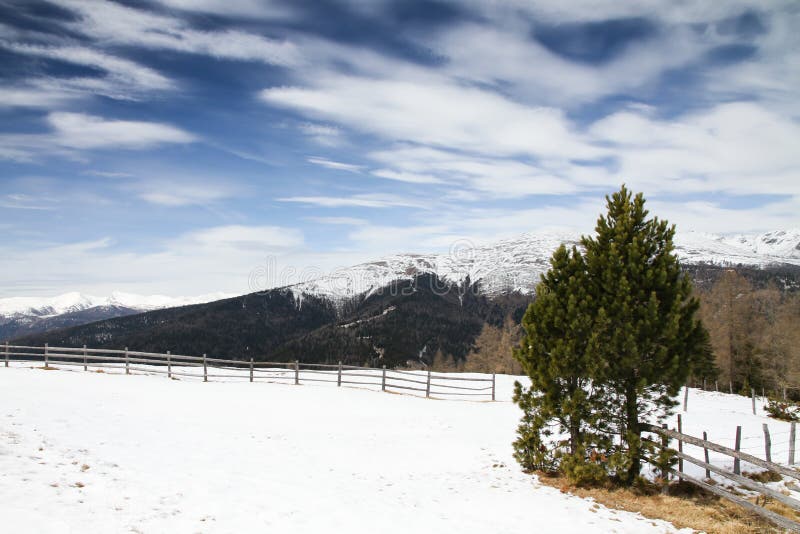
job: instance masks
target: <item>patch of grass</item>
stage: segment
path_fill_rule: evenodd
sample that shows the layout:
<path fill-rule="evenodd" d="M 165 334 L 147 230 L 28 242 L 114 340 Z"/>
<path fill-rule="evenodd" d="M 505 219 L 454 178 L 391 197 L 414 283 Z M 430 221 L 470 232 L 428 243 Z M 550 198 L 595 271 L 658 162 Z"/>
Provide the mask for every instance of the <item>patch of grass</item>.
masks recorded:
<path fill-rule="evenodd" d="M 536 472 L 541 483 L 583 498 L 592 498 L 597 502 L 609 508 L 639 513 L 648 518 L 667 520 L 679 528 L 690 528 L 710 534 L 764 534 L 781 532 L 781 530 L 768 521 L 706 491 L 701 488 L 685 482 L 678 482 L 668 485 L 668 494 L 663 494 L 660 486 L 644 481 L 630 488 L 608 486 L 604 487 L 576 487 L 561 475 Z M 779 503 L 768 502 L 766 508 L 785 515 L 779 508 L 783 508 L 792 513 L 786 517 L 797 518 L 792 511 Z"/>
<path fill-rule="evenodd" d="M 782 477 L 778 474 L 771 471 L 764 470 L 759 472 L 742 472 L 742 475 L 755 481 L 763 483 L 774 482 L 778 482 L 782 480 Z"/>

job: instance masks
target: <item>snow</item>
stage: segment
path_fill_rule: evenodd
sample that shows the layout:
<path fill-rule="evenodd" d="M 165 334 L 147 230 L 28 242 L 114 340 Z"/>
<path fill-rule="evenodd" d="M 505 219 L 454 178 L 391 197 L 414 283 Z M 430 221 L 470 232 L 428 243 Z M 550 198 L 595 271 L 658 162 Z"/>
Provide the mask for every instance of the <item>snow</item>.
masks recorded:
<path fill-rule="evenodd" d="M 235 295 L 220 292 L 191 297 L 171 297 L 160 295 L 152 295 L 146 296 L 120 292 L 114 292 L 106 297 L 87 295 L 77 292 L 69 292 L 53 297 L 16 297 L 0 298 L 0 316 L 8 317 L 18 315 L 49 317 L 80 311 L 100 306 L 118 306 L 143 311 L 172 307 L 204 303 L 231 297 Z"/>
<path fill-rule="evenodd" d="M 459 532 L 464 534 L 502 532 L 676 532 L 670 524 L 622 511 L 615 511 L 538 483 L 535 477 L 524 474 L 513 460 L 510 447 L 519 417 L 518 408 L 506 400 L 494 403 L 436 400 L 360 389 L 265 383 L 174 381 L 164 377 L 60 370 L 50 371 L 18 366 L 0 369 L 0 515 L 6 532 L 228 532 L 261 530 L 279 532 Z M 498 377 L 502 398 L 507 399 L 514 377 Z"/>
<path fill-rule="evenodd" d="M 773 462 L 788 465 L 790 423 L 768 417 L 764 409 L 767 399 L 756 397 L 756 416 L 752 411 L 752 400 L 746 397 L 719 392 L 711 392 L 690 388 L 686 413 L 682 409 L 682 403 L 676 413 L 681 413 L 683 433 L 700 438 L 705 430 L 708 435 L 708 440 L 733 449 L 737 425 L 742 426 L 741 451 L 766 460 L 764 441 L 763 424 L 767 424 L 771 438 L 771 454 Z M 710 464 L 733 470 L 733 458 L 713 451 L 709 451 Z M 687 474 L 704 479 L 704 469 L 684 462 L 684 468 Z M 699 459 L 703 459 L 703 448 L 684 444 L 684 452 Z M 762 471 L 762 469 L 742 461 L 742 471 Z M 677 414 L 667 421 L 669 428 L 677 429 Z M 728 480 L 712 473 L 712 479 L 730 484 Z M 796 458 L 800 462 L 800 450 Z M 682 396 L 678 400 L 683 401 Z"/>
<path fill-rule="evenodd" d="M 499 241 L 490 245 L 474 246 L 461 242 L 447 253 L 435 254 L 397 254 L 374 261 L 338 270 L 328 275 L 288 287 L 298 300 L 303 293 L 322 296 L 338 302 L 361 295 L 368 295 L 398 280 L 409 280 L 420 273 L 434 273 L 444 280 L 461 285 L 468 276 L 471 282 L 480 281 L 482 291 L 490 295 L 513 291 L 532 293 L 539 278 L 549 267 L 549 261 L 555 249 L 562 244 L 576 245 L 581 237 L 577 234 L 549 232 L 523 234 L 516 238 Z M 705 263 L 720 265 L 734 265 L 739 264 L 762 268 L 774 264 L 800 265 L 800 230 L 787 230 L 749 236 L 725 236 L 695 232 L 678 233 L 675 238 L 675 252 L 682 261 L 690 264 Z"/>

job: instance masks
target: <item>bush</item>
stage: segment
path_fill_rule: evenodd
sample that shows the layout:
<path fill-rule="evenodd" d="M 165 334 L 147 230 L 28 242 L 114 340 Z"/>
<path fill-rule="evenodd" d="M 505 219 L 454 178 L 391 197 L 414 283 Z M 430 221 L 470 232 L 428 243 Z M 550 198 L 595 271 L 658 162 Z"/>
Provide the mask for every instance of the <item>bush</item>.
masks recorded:
<path fill-rule="evenodd" d="M 800 415 L 798 415 L 798 407 L 797 405 L 785 402 L 779 402 L 771 399 L 765 409 L 768 413 L 770 417 L 785 421 L 796 421 L 800 420 Z"/>

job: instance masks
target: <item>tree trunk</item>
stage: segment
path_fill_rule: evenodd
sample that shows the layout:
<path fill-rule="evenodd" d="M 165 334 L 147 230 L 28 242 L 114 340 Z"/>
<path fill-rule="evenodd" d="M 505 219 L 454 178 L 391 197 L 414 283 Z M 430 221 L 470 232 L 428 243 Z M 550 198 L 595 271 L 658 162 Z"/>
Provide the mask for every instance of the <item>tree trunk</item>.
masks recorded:
<path fill-rule="evenodd" d="M 625 477 L 625 483 L 631 485 L 640 474 L 641 466 L 641 429 L 638 418 L 638 397 L 635 385 L 630 384 L 626 386 L 625 395 L 625 407 L 629 452 L 631 460 L 631 465 Z"/>

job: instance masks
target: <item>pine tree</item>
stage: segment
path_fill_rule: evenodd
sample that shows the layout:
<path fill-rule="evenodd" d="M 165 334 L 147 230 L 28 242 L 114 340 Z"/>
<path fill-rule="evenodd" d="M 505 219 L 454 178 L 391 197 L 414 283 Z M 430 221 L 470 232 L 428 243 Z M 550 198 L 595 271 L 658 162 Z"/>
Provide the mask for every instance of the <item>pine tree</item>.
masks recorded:
<path fill-rule="evenodd" d="M 544 275 L 536 290 L 536 299 L 529 307 L 522 322 L 526 335 L 514 355 L 531 381 L 531 387 L 525 390 L 517 383 L 514 400 L 526 412 L 519 428 L 519 438 L 514 444 L 517 457 L 526 468 L 541 468 L 555 461 L 560 453 L 558 446 L 554 452 L 544 441 L 554 432 L 553 426 L 558 426 L 558 431 L 568 434 L 567 449 L 568 463 L 577 469 L 584 467 L 589 448 L 604 440 L 595 430 L 602 425 L 591 379 L 597 362 L 591 358 L 592 313 L 593 303 L 586 277 L 586 266 L 580 252 L 574 248 L 570 251 L 562 245 L 551 258 L 551 269 Z M 567 473 L 576 478 L 582 478 L 578 473 Z"/>
<path fill-rule="evenodd" d="M 596 360 L 594 379 L 608 387 L 607 394 L 617 403 L 619 430 L 625 444 L 624 461 L 619 474 L 623 482 L 631 484 L 639 474 L 644 452 L 641 439 L 642 424 L 645 419 L 665 417 L 675 405 L 673 399 L 695 368 L 708 368 L 711 360 L 707 333 L 696 315 L 700 303 L 692 295 L 692 285 L 687 275 L 683 274 L 673 248 L 674 227 L 657 218 L 649 218 L 642 193 L 634 198 L 624 185 L 619 192 L 607 198 L 607 214 L 598 219 L 595 237 L 583 237 L 589 294 L 592 300 L 593 338 L 591 359 Z"/>

